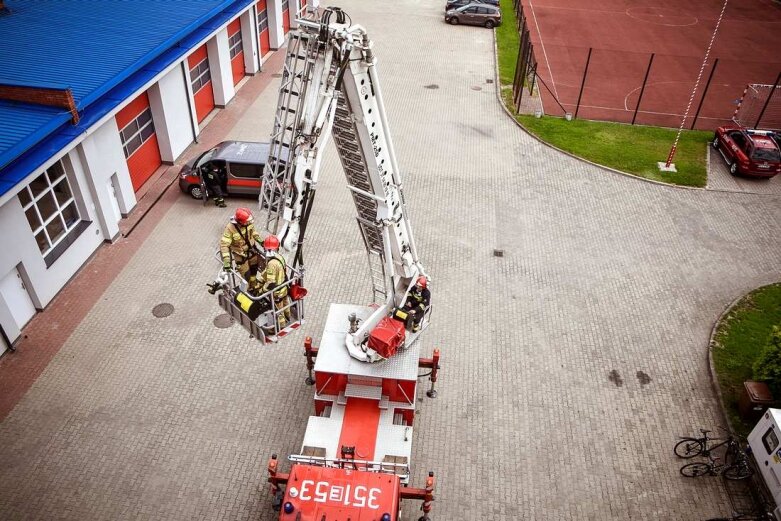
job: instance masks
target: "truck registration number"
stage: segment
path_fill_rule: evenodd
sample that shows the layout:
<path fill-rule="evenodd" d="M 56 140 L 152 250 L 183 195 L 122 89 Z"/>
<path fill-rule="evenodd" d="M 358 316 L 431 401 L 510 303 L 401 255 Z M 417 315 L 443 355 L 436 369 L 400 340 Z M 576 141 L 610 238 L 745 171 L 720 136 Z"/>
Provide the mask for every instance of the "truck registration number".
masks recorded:
<path fill-rule="evenodd" d="M 380 509 L 379 499 L 381 492 L 381 488 L 371 488 L 361 485 L 333 485 L 326 481 L 302 480 L 299 490 L 295 487 L 289 487 L 288 492 L 291 498 L 297 498 L 303 501 L 312 501 L 320 503 L 330 503 L 361 508 Z"/>

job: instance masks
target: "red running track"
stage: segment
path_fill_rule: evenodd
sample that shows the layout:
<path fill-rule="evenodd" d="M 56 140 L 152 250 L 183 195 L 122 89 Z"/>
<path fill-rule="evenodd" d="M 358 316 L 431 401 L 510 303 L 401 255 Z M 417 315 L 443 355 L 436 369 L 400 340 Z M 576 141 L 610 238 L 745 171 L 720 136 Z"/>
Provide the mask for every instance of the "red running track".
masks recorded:
<path fill-rule="evenodd" d="M 562 115 L 554 94 L 567 112 L 575 113 L 589 47 L 593 48 L 578 118 L 631 122 L 651 54 L 655 55 L 637 117 L 638 124 L 678 127 L 688 104 L 714 28 L 723 4 L 722 0 L 661 1 L 619 0 L 521 0 L 538 64 L 538 73 L 553 93 L 540 86 L 545 112 L 552 115 Z M 730 0 L 693 101 L 685 128 L 691 126 L 715 58 L 719 60 L 696 126 L 701 129 L 711 129 L 730 120 L 747 83 L 774 83 L 781 69 L 781 4 L 772 0 Z"/>

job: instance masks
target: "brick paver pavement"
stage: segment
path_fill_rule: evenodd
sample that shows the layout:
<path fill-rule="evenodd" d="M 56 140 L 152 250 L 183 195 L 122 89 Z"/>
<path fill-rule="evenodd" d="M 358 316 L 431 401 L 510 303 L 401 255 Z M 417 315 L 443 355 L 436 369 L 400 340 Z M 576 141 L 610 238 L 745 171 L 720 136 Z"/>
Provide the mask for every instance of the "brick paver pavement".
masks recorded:
<path fill-rule="evenodd" d="M 680 462 L 671 454 L 675 436 L 722 423 L 707 369 L 706 345 L 712 323 L 730 301 L 754 287 L 779 280 L 780 197 L 677 189 L 613 174 L 552 151 L 523 133 L 501 110 L 495 93 L 492 33 L 486 29 L 444 25 L 439 1 L 387 3 L 352 0 L 338 3 L 374 37 L 389 117 L 419 248 L 433 279 L 435 315 L 424 340 L 424 352 L 441 345 L 443 357 L 439 399 L 421 401 L 415 431 L 414 482 L 419 484 L 428 469 L 437 471 L 439 486 L 433 519 L 549 520 L 702 519 L 729 509 L 716 479 L 687 480 L 677 475 Z M 270 453 L 286 454 L 298 449 L 311 408 L 313 389 L 304 385 L 305 368 L 300 354 L 304 333 L 318 340 L 329 302 L 365 302 L 370 296 L 365 258 L 335 151 L 328 149 L 307 244 L 309 319 L 302 333 L 276 346 L 261 347 L 237 327 L 216 329 L 211 320 L 221 312 L 204 287 L 219 267 L 212 257 L 221 228 L 238 201 L 221 210 L 184 197 L 179 197 L 0 427 L 0 519 L 274 519 L 265 485 L 265 464 Z M 268 134 L 277 92 L 267 88 L 226 137 L 261 140 Z M 154 319 L 151 308 L 166 301 L 176 307 L 170 318 Z M 407 519 L 417 519 L 417 503 L 404 508 Z"/>

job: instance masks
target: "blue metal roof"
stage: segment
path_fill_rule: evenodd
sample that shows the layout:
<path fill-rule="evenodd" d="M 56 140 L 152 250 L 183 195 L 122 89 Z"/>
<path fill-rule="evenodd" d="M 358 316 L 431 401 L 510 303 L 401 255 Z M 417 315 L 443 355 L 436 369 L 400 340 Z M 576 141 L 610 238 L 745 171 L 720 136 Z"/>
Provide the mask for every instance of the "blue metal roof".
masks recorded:
<path fill-rule="evenodd" d="M 55 88 L 70 88 L 82 118 L 78 125 L 71 125 L 71 114 L 64 109 L 0 100 L 0 197 L 52 155 L 114 108 L 158 73 L 190 51 L 192 47 L 253 2 L 249 0 L 67 0 L 5 0 L 11 14 L 0 15 L 0 41 L 13 42 L 13 52 L 0 53 L 0 83 Z"/>

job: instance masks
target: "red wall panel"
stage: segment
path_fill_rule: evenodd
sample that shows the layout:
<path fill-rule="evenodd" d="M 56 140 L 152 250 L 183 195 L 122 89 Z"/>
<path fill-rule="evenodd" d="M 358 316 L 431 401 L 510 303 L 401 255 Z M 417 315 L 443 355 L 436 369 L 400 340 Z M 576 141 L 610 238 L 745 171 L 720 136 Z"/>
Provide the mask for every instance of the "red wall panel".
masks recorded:
<path fill-rule="evenodd" d="M 290 30 L 290 10 L 288 9 L 283 11 L 283 30 L 284 34 L 287 34 Z"/>
<path fill-rule="evenodd" d="M 268 27 L 264 30 L 259 32 L 259 39 L 260 55 L 261 57 L 268 53 L 270 49 L 270 39 Z M 258 16 L 263 12 L 267 10 L 267 0 L 259 0 L 256 5 Z"/>
<path fill-rule="evenodd" d="M 211 81 L 199 90 L 194 96 L 197 119 L 200 124 L 206 117 L 213 109 L 215 105 L 212 85 Z"/>
<path fill-rule="evenodd" d="M 143 185 L 162 163 L 156 135 L 152 135 L 142 146 L 133 153 L 127 162 L 134 191 L 136 191 Z"/>
<path fill-rule="evenodd" d="M 149 105 L 149 100 L 146 91 L 136 98 L 129 104 L 117 113 L 115 117 L 118 129 L 121 130 L 131 121 L 144 111 Z"/>

